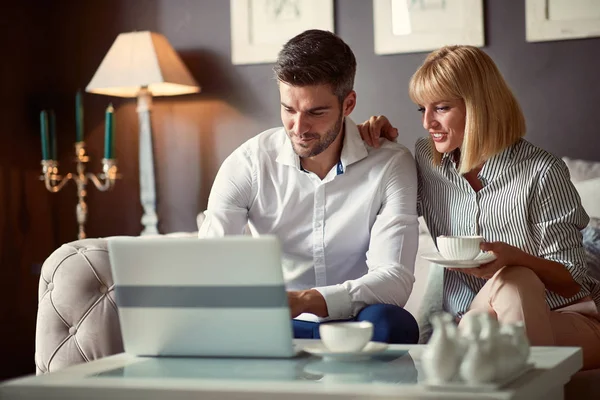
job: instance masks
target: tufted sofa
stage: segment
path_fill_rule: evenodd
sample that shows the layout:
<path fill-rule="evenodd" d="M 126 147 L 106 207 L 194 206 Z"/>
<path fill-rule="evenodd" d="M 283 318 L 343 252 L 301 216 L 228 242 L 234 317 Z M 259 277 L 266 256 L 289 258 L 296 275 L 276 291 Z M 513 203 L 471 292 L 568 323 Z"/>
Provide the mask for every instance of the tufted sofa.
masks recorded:
<path fill-rule="evenodd" d="M 115 300 L 106 239 L 84 239 L 65 244 L 55 251 L 43 264 L 39 285 L 39 302 L 37 319 L 35 363 L 37 374 L 55 371 L 74 364 L 86 362 L 123 351 L 123 347 Z M 441 308 L 441 295 L 442 269 L 438 266 L 429 264 L 421 258 L 420 254 L 437 250 L 427 231 L 422 228 L 419 239 L 419 248 L 415 268 L 415 282 L 411 296 L 405 308 L 415 315 L 421 327 L 426 327 L 425 321 L 430 312 Z M 600 206 L 597 200 L 600 196 L 600 184 L 593 183 L 600 177 L 600 163 L 591 163 L 578 160 L 564 159 L 571 173 L 571 177 L 581 195 L 584 206 L 590 215 L 600 219 Z M 600 393 L 600 369 L 577 373 L 565 389 L 565 397 L 575 399 L 597 398 Z M 195 236 L 197 233 L 178 233 L 173 236 Z M 202 222 L 203 214 L 198 216 L 198 224 Z"/>
<path fill-rule="evenodd" d="M 65 244 L 55 251 L 43 264 L 39 285 L 39 301 L 37 319 L 35 363 L 37 374 L 55 371 L 74 364 L 93 360 L 123 351 L 123 347 L 111 273 L 106 239 L 84 239 Z M 422 304 L 428 276 L 428 263 L 417 256 L 416 280 L 411 297 L 405 307 L 416 316 Z M 433 242 L 426 231 L 421 231 L 419 252 L 427 252 L 436 251 Z M 196 236 L 196 233 L 179 233 L 174 236 Z M 200 214 L 198 223 L 202 220 L 204 214 Z"/>
<path fill-rule="evenodd" d="M 37 374 L 59 370 L 68 366 L 97 359 L 123 351 L 120 328 L 115 300 L 106 239 L 85 239 L 65 244 L 55 251 L 43 264 L 39 287 L 39 303 L 37 320 L 35 361 Z M 405 308 L 417 316 L 421 326 L 428 313 L 440 307 L 435 295 L 440 292 L 439 283 L 440 267 L 420 261 L 418 256 L 415 268 L 415 282 L 411 296 Z M 565 399 L 595 399 L 600 390 L 600 370 L 577 373 L 565 389 Z M 420 233 L 420 246 L 419 253 L 435 250 L 433 242 L 426 231 Z"/>

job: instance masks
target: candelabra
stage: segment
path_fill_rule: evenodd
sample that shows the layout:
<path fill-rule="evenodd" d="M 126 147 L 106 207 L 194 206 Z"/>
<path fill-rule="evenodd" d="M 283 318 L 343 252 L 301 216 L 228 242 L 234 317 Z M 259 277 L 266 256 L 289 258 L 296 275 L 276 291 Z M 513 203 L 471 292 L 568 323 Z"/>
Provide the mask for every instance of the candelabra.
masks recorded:
<path fill-rule="evenodd" d="M 104 192 L 113 188 L 116 181 L 120 176 L 117 173 L 116 159 L 102 159 L 103 169 L 103 173 L 97 175 L 93 173 L 86 173 L 86 163 L 88 163 L 89 159 L 85 152 L 85 142 L 75 142 L 76 162 L 76 174 L 70 173 L 63 177 L 58 174 L 58 162 L 55 160 L 41 160 L 42 174 L 39 180 L 43 180 L 48 191 L 55 193 L 59 191 L 66 185 L 69 180 L 73 180 L 77 186 L 78 202 L 76 208 L 77 221 L 79 226 L 78 239 L 82 239 L 86 238 L 85 229 L 85 224 L 87 220 L 88 208 L 85 199 L 87 193 L 86 188 L 90 180 L 97 189 Z"/>

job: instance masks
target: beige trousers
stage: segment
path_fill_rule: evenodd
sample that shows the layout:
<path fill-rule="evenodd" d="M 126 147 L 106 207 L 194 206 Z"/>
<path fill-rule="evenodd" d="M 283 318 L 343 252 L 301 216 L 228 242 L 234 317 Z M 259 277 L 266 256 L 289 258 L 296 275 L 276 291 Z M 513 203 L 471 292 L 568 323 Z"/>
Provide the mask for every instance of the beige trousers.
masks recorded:
<path fill-rule="evenodd" d="M 488 312 L 501 323 L 511 323 L 523 321 L 529 341 L 532 346 L 572 346 L 583 347 L 583 369 L 589 369 L 600 368 L 600 316 L 594 302 L 588 297 L 561 309 L 550 310 L 545 298 L 545 289 L 544 285 L 535 273 L 528 268 L 511 266 L 503 268 L 490 278 L 476 296 L 467 313 Z"/>

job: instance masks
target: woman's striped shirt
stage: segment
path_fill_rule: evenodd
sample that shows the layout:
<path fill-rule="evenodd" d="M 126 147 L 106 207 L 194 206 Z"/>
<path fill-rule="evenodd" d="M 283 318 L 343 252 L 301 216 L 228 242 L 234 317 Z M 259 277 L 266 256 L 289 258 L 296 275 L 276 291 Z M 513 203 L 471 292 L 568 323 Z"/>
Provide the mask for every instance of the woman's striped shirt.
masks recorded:
<path fill-rule="evenodd" d="M 563 264 L 581 286 L 581 291 L 574 297 L 567 299 L 547 290 L 546 299 L 551 309 L 559 308 L 591 294 L 600 310 L 600 283 L 588 275 L 581 231 L 590 220 L 581 204 L 580 198 L 570 180 L 568 169 L 562 160 L 523 139 L 489 159 L 484 165 L 478 176 L 484 187 L 476 193 L 465 178 L 458 173 L 451 154 L 444 154 L 440 166 L 433 165 L 431 142 L 427 137 L 417 140 L 415 154 L 419 175 L 419 213 L 423 215 L 434 242 L 439 235 L 482 235 L 486 241 L 502 241 L 521 249 L 530 254 Z M 443 299 L 444 310 L 460 317 L 467 311 L 476 294 L 487 280 L 444 268 Z"/>

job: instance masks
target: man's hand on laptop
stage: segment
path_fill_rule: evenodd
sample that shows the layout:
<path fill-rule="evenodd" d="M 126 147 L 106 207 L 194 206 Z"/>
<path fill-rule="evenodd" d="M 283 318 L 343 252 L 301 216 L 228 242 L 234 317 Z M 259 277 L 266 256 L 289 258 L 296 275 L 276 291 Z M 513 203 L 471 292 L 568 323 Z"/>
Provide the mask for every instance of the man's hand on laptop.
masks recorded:
<path fill-rule="evenodd" d="M 287 291 L 291 317 L 294 318 L 303 313 L 311 313 L 316 315 L 319 317 L 327 317 L 328 315 L 327 305 L 323 296 L 315 289 L 308 289 L 310 290 L 294 291 Z"/>

